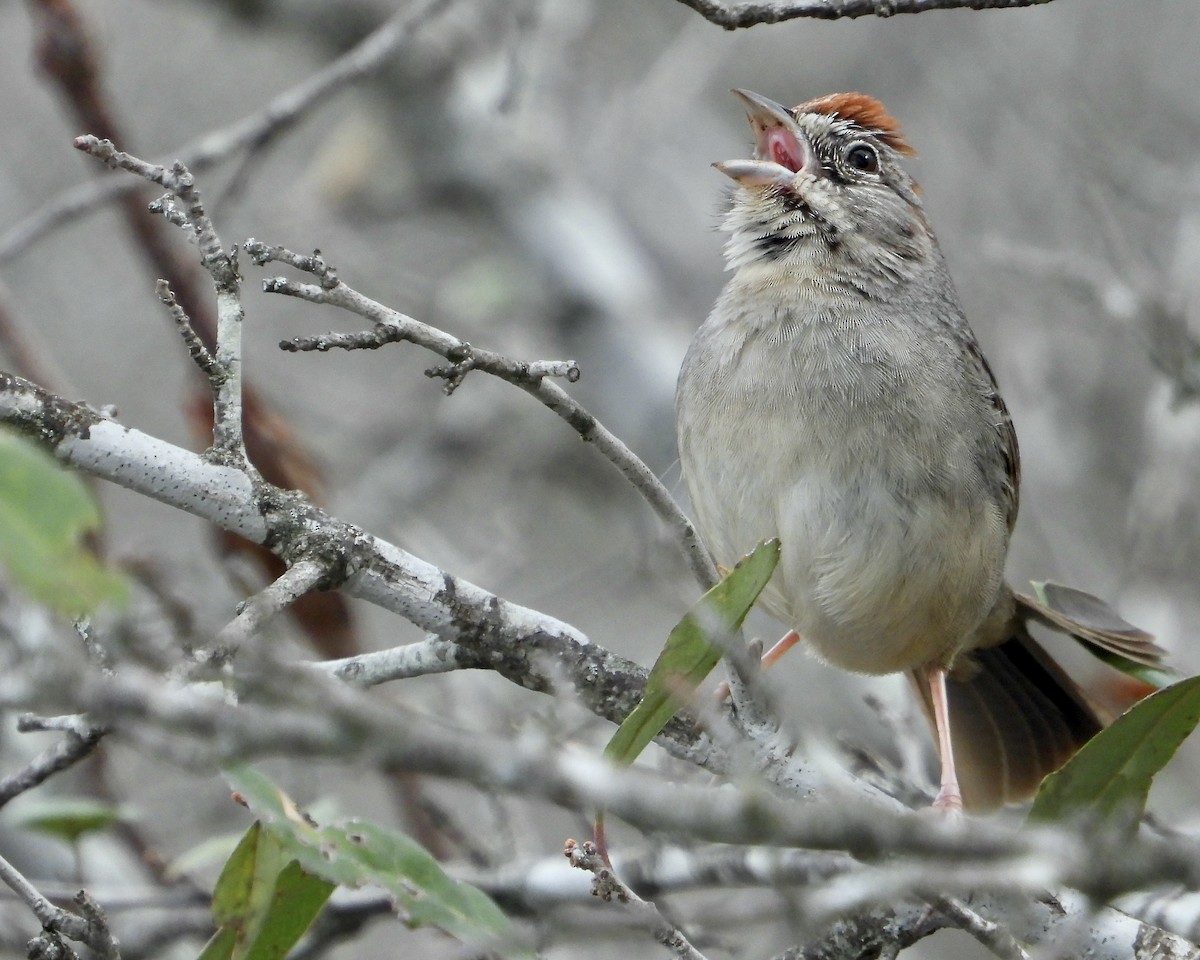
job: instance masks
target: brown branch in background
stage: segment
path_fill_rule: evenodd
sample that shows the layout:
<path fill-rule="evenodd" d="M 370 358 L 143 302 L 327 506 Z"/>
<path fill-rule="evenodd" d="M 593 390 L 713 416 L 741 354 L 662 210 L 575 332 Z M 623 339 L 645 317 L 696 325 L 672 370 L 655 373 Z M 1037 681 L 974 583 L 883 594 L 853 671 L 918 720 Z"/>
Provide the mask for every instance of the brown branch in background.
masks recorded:
<path fill-rule="evenodd" d="M 74 392 L 68 389 L 66 378 L 59 368 L 50 351 L 44 349 L 37 336 L 18 320 L 11 294 L 6 284 L 0 281 L 0 349 L 6 358 L 10 369 L 24 377 L 39 383 L 60 394 L 70 395 Z"/>
<path fill-rule="evenodd" d="M 44 73 L 57 84 L 77 124 L 97 137 L 123 144 L 128 143 L 101 87 L 99 65 L 94 46 L 81 18 L 70 0 L 35 0 L 33 7 L 37 13 L 40 27 L 36 51 L 37 61 Z M 192 319 L 197 331 L 211 350 L 215 345 L 215 320 L 211 295 L 195 263 L 177 253 L 165 226 L 156 218 L 147 216 L 146 211 L 149 196 L 144 189 L 117 197 L 117 204 L 124 224 L 157 277 L 169 278 L 179 302 Z"/>
<path fill-rule="evenodd" d="M 94 136 L 126 145 L 119 122 L 101 84 L 99 59 L 85 25 L 71 0 L 32 0 L 40 24 L 36 57 L 43 71 L 58 85 L 77 123 Z M 215 353 L 217 324 L 212 291 L 194 256 L 183 256 L 162 219 L 147 215 L 148 194 L 142 190 L 118 194 L 116 199 L 123 222 L 147 264 L 153 279 L 168 278 L 176 299 L 204 346 Z M 303 490 L 319 501 L 324 489 L 323 473 L 284 418 L 247 384 L 243 397 L 243 428 L 247 455 L 266 480 L 279 487 Z M 291 616 L 305 632 L 314 648 L 329 659 L 352 655 L 359 649 L 347 601 L 338 593 L 307 594 L 290 609 Z M 218 552 L 224 557 L 247 556 L 270 583 L 282 576 L 286 567 L 270 552 L 220 530 L 214 536 Z M 198 441 L 206 446 L 212 442 L 213 406 L 207 383 L 187 401 L 184 414 Z"/>
<path fill-rule="evenodd" d="M 729 30 L 801 18 L 826 19 L 850 19 L 867 16 L 884 18 L 903 13 L 913 14 L 934 10 L 963 9 L 981 10 L 1019 8 L 1047 3 L 1052 0 L 789 0 L 764 0 L 760 2 L 741 2 L 731 6 L 716 0 L 678 0 L 711 22 Z"/>
<path fill-rule="evenodd" d="M 355 46 L 308 77 L 269 100 L 257 110 L 220 129 L 202 135 L 170 152 L 170 159 L 182 159 L 195 174 L 237 157 L 260 156 L 265 147 L 275 142 L 343 90 L 374 74 L 414 32 L 451 5 L 451 0 L 429 0 L 424 6 L 402 9 Z M 4 263 L 30 248 L 52 231 L 86 215 L 119 196 L 138 189 L 135 181 L 116 178 L 89 181 L 68 189 L 0 234 L 0 263 Z M 337 5 L 333 16 L 345 25 L 345 3 Z M 231 13 L 246 15 L 248 8 L 238 0 Z M 317 31 L 326 40 L 329 32 Z M 261 2 L 254 10 L 264 12 Z"/>

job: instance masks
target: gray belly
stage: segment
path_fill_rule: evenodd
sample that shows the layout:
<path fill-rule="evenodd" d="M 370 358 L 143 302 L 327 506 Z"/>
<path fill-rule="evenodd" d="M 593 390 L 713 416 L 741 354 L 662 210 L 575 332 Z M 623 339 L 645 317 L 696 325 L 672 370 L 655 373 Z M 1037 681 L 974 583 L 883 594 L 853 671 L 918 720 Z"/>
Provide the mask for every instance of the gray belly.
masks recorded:
<path fill-rule="evenodd" d="M 797 630 L 819 657 L 849 670 L 883 674 L 953 657 L 990 609 L 1001 586 L 1008 533 L 1004 513 L 977 463 L 978 431 L 989 429 L 988 423 L 949 423 L 935 412 L 957 399 L 944 395 L 954 384 L 936 376 L 927 382 L 889 381 L 887 365 L 851 373 L 793 362 L 787 376 L 767 381 L 757 372 L 780 364 L 778 356 L 755 356 L 780 347 L 765 340 L 733 352 L 719 341 L 695 344 L 680 379 L 678 401 L 681 462 L 700 530 L 719 563 L 730 566 L 767 536 L 781 537 L 781 564 L 760 602 L 773 616 Z M 803 361 L 806 352 L 789 343 L 788 355 Z"/>

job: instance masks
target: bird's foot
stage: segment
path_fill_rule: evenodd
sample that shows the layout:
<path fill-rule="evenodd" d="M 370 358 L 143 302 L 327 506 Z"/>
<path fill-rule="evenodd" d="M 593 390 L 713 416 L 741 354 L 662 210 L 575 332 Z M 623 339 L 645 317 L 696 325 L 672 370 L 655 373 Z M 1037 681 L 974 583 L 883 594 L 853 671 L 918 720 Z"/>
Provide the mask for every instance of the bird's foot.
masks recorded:
<path fill-rule="evenodd" d="M 760 668 L 764 670 L 769 668 L 775 663 L 800 640 L 799 634 L 794 630 L 790 630 L 774 646 L 760 657 Z M 730 687 L 728 681 L 722 681 L 715 689 L 714 694 L 718 702 L 724 701 L 730 695 Z"/>
<path fill-rule="evenodd" d="M 948 822 L 957 822 L 963 818 L 964 813 L 962 796 L 957 784 L 943 784 L 930 808 Z"/>

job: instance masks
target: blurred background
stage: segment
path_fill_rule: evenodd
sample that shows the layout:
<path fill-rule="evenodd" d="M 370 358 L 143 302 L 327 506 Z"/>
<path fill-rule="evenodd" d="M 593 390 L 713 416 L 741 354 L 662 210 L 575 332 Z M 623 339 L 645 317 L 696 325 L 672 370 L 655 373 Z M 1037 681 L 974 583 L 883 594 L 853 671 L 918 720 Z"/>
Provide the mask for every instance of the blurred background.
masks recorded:
<path fill-rule="evenodd" d="M 1028 9 L 786 23 L 727 33 L 673 0 L 456 0 L 418 29 L 382 71 L 304 117 L 294 129 L 197 177 L 225 243 L 254 238 L 306 252 L 318 247 L 350 285 L 396 309 L 510 357 L 578 360 L 584 377 L 569 388 L 682 496 L 673 440 L 673 381 L 688 340 L 724 282 L 718 222 L 727 185 L 709 163 L 746 154 L 748 135 L 733 85 L 788 103 L 855 89 L 882 98 L 920 153 L 912 165 L 973 325 L 999 379 L 1020 436 L 1024 482 L 1009 578 L 1061 581 L 1104 597 L 1158 638 L 1184 673 L 1200 666 L 1200 223 L 1200 6 L 1193 1 L 1064 0 Z M 599 644 L 648 664 L 698 588 L 638 496 L 558 419 L 511 386 L 474 374 L 450 398 L 422 372 L 438 360 L 408 345 L 361 353 L 283 354 L 279 339 L 366 326 L 348 315 L 259 292 L 262 271 L 245 261 L 247 378 L 286 424 L 282 449 L 313 458 L 328 508 L 457 575 L 574 624 Z M 201 385 L 153 289 L 156 275 L 111 203 L 14 246 L 26 219 L 82 181 L 117 176 L 71 148 L 81 119 L 38 62 L 57 3 L 0 1 L 0 277 L 4 313 L 37 359 L 45 385 L 75 399 L 116 407 L 124 424 L 199 450 L 205 446 L 188 414 Z M 398 5 L 310 0 L 80 0 L 78 6 L 123 149 L 160 161 L 261 108 L 357 42 Z M 256 571 L 219 557 L 204 524 L 119 489 L 102 487 L 107 554 L 151 566 L 201 638 L 226 623 Z M 862 697 L 866 693 L 911 713 L 899 678 L 861 680 L 791 655 L 774 678 L 805 734 L 884 745 L 891 733 Z M 222 785 L 113 750 L 107 762 L 118 785 L 136 780 L 149 834 L 167 858 L 237 821 Z M 548 724 L 554 706 L 493 676 L 449 675 L 387 691 L 469 728 Z M 1167 822 L 1196 827 L 1197 750 L 1193 745 L 1165 774 L 1151 803 Z M 416 627 L 356 605 L 350 642 L 369 650 L 419 638 Z M 523 854 L 551 854 L 578 822 L 549 809 L 513 825 Z M 783 932 L 732 918 L 735 956 L 768 956 L 790 943 Z M 292 771 L 303 801 L 333 793 L 344 770 Z M 945 933 L 912 950 L 912 957 L 984 955 L 965 938 Z M 611 729 L 573 713 L 571 735 L 602 744 Z M 772 641 L 781 627 L 760 617 L 749 631 Z M 166 234 L 177 254 L 196 260 L 178 229 Z M 0 345 L 0 367 L 19 368 L 10 339 Z M 17 764 L 24 745 L 6 734 L 5 762 Z M 368 802 L 350 792 L 340 803 L 352 813 Z"/>

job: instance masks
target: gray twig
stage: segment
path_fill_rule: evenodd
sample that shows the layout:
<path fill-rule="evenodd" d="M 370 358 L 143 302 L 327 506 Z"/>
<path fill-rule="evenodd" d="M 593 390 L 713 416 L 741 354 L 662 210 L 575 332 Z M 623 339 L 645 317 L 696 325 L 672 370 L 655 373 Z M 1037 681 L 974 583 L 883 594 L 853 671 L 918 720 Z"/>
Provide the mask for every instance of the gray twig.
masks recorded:
<path fill-rule="evenodd" d="M 956 927 L 965 931 L 1003 960 L 1031 960 L 1028 952 L 1018 943 L 1009 930 L 997 923 L 986 919 L 957 898 L 945 896 L 930 897 L 930 904 L 950 919 Z"/>
<path fill-rule="evenodd" d="M 366 687 L 396 680 L 459 670 L 469 658 L 458 642 L 430 634 L 423 641 L 337 660 L 313 663 L 313 668 L 354 684 Z"/>
<path fill-rule="evenodd" d="M 208 378 L 215 394 L 226 379 L 224 371 L 196 333 L 187 314 L 177 302 L 167 280 L 159 279 L 156 285 L 156 294 L 168 310 L 193 361 Z"/>
<path fill-rule="evenodd" d="M 214 131 L 173 151 L 170 155 L 182 159 L 194 173 L 206 170 L 247 149 L 253 149 L 282 135 L 336 94 L 377 71 L 406 40 L 451 5 L 453 0 L 431 0 L 415 7 L 405 6 L 350 50 L 302 82 L 275 97 L 260 110 L 227 127 Z M 67 191 L 8 230 L 0 239 L 0 264 L 21 253 L 52 230 L 137 187 L 132 181 L 94 180 Z"/>
<path fill-rule="evenodd" d="M 18 720 L 18 730 L 24 732 L 62 730 L 66 733 L 62 740 L 39 754 L 18 772 L 0 779 L 0 808 L 19 795 L 39 785 L 53 775 L 72 766 L 91 753 L 100 740 L 107 732 L 107 727 L 89 722 L 81 716 L 42 718 L 25 715 Z"/>
<path fill-rule="evenodd" d="M 209 661 L 223 659 L 236 650 L 257 633 L 269 622 L 304 595 L 331 577 L 330 565 L 311 559 L 301 559 L 291 566 L 280 577 L 256 594 L 243 602 L 235 618 L 219 631 L 214 639 L 212 647 L 201 659 Z"/>
<path fill-rule="evenodd" d="M 762 0 L 758 2 L 741 2 L 731 5 L 715 0 L 679 0 L 712 23 L 730 30 L 800 18 L 827 19 L 850 19 L 867 16 L 888 17 L 897 14 L 911 14 L 934 10 L 967 8 L 976 10 L 1018 8 L 1047 3 L 1052 0 Z"/>
<path fill-rule="evenodd" d="M 296 283 L 280 276 L 264 280 L 264 290 L 316 303 L 340 307 L 376 323 L 375 331 L 353 335 L 360 346 L 392 341 L 412 342 L 449 360 L 451 371 L 437 370 L 428 375 L 447 377 L 447 392 L 453 391 L 468 368 L 455 372 L 454 368 L 469 362 L 471 369 L 478 369 L 513 383 L 546 405 L 611 462 L 640 493 L 660 520 L 672 531 L 697 581 L 706 590 L 717 582 L 717 570 L 690 521 L 654 472 L 551 377 L 561 371 L 568 382 L 578 378 L 576 365 L 569 361 L 521 362 L 472 345 L 448 333 L 384 306 L 344 284 L 319 254 L 305 256 L 251 239 L 243 247 L 256 263 L 282 262 L 318 277 L 319 284 Z M 325 349 L 346 344 L 326 338 L 306 349 Z M 298 350 L 302 341 L 284 341 L 282 349 Z"/>
<path fill-rule="evenodd" d="M 248 466 L 242 427 L 242 337 L 243 315 L 235 247 L 232 255 L 226 251 L 205 209 L 192 173 L 180 160 L 168 167 L 153 164 L 117 149 L 111 141 L 84 134 L 74 140 L 75 147 L 114 168 L 119 168 L 162 186 L 179 201 L 179 206 L 169 197 L 153 202 L 150 206 L 187 231 L 199 246 L 202 263 L 214 282 L 217 307 L 217 330 L 215 363 L 222 375 L 216 383 L 214 407 L 214 447 L 243 465 Z M 162 297 L 161 280 L 157 289 Z"/>
<path fill-rule="evenodd" d="M 120 960 L 119 944 L 108 927 L 107 920 L 101 908 L 85 890 L 79 890 L 74 899 L 82 916 L 74 914 L 53 905 L 9 862 L 0 855 L 0 881 L 7 885 L 32 911 L 47 933 L 60 934 L 74 941 L 85 944 L 105 960 Z"/>
<path fill-rule="evenodd" d="M 693 946 L 683 932 L 666 918 L 654 903 L 640 897 L 620 880 L 611 864 L 607 863 L 592 841 L 585 841 L 581 844 L 570 838 L 564 845 L 564 853 L 572 867 L 594 874 L 592 894 L 606 902 L 616 901 L 624 905 L 651 933 L 657 941 L 682 960 L 705 960 L 704 955 Z"/>

